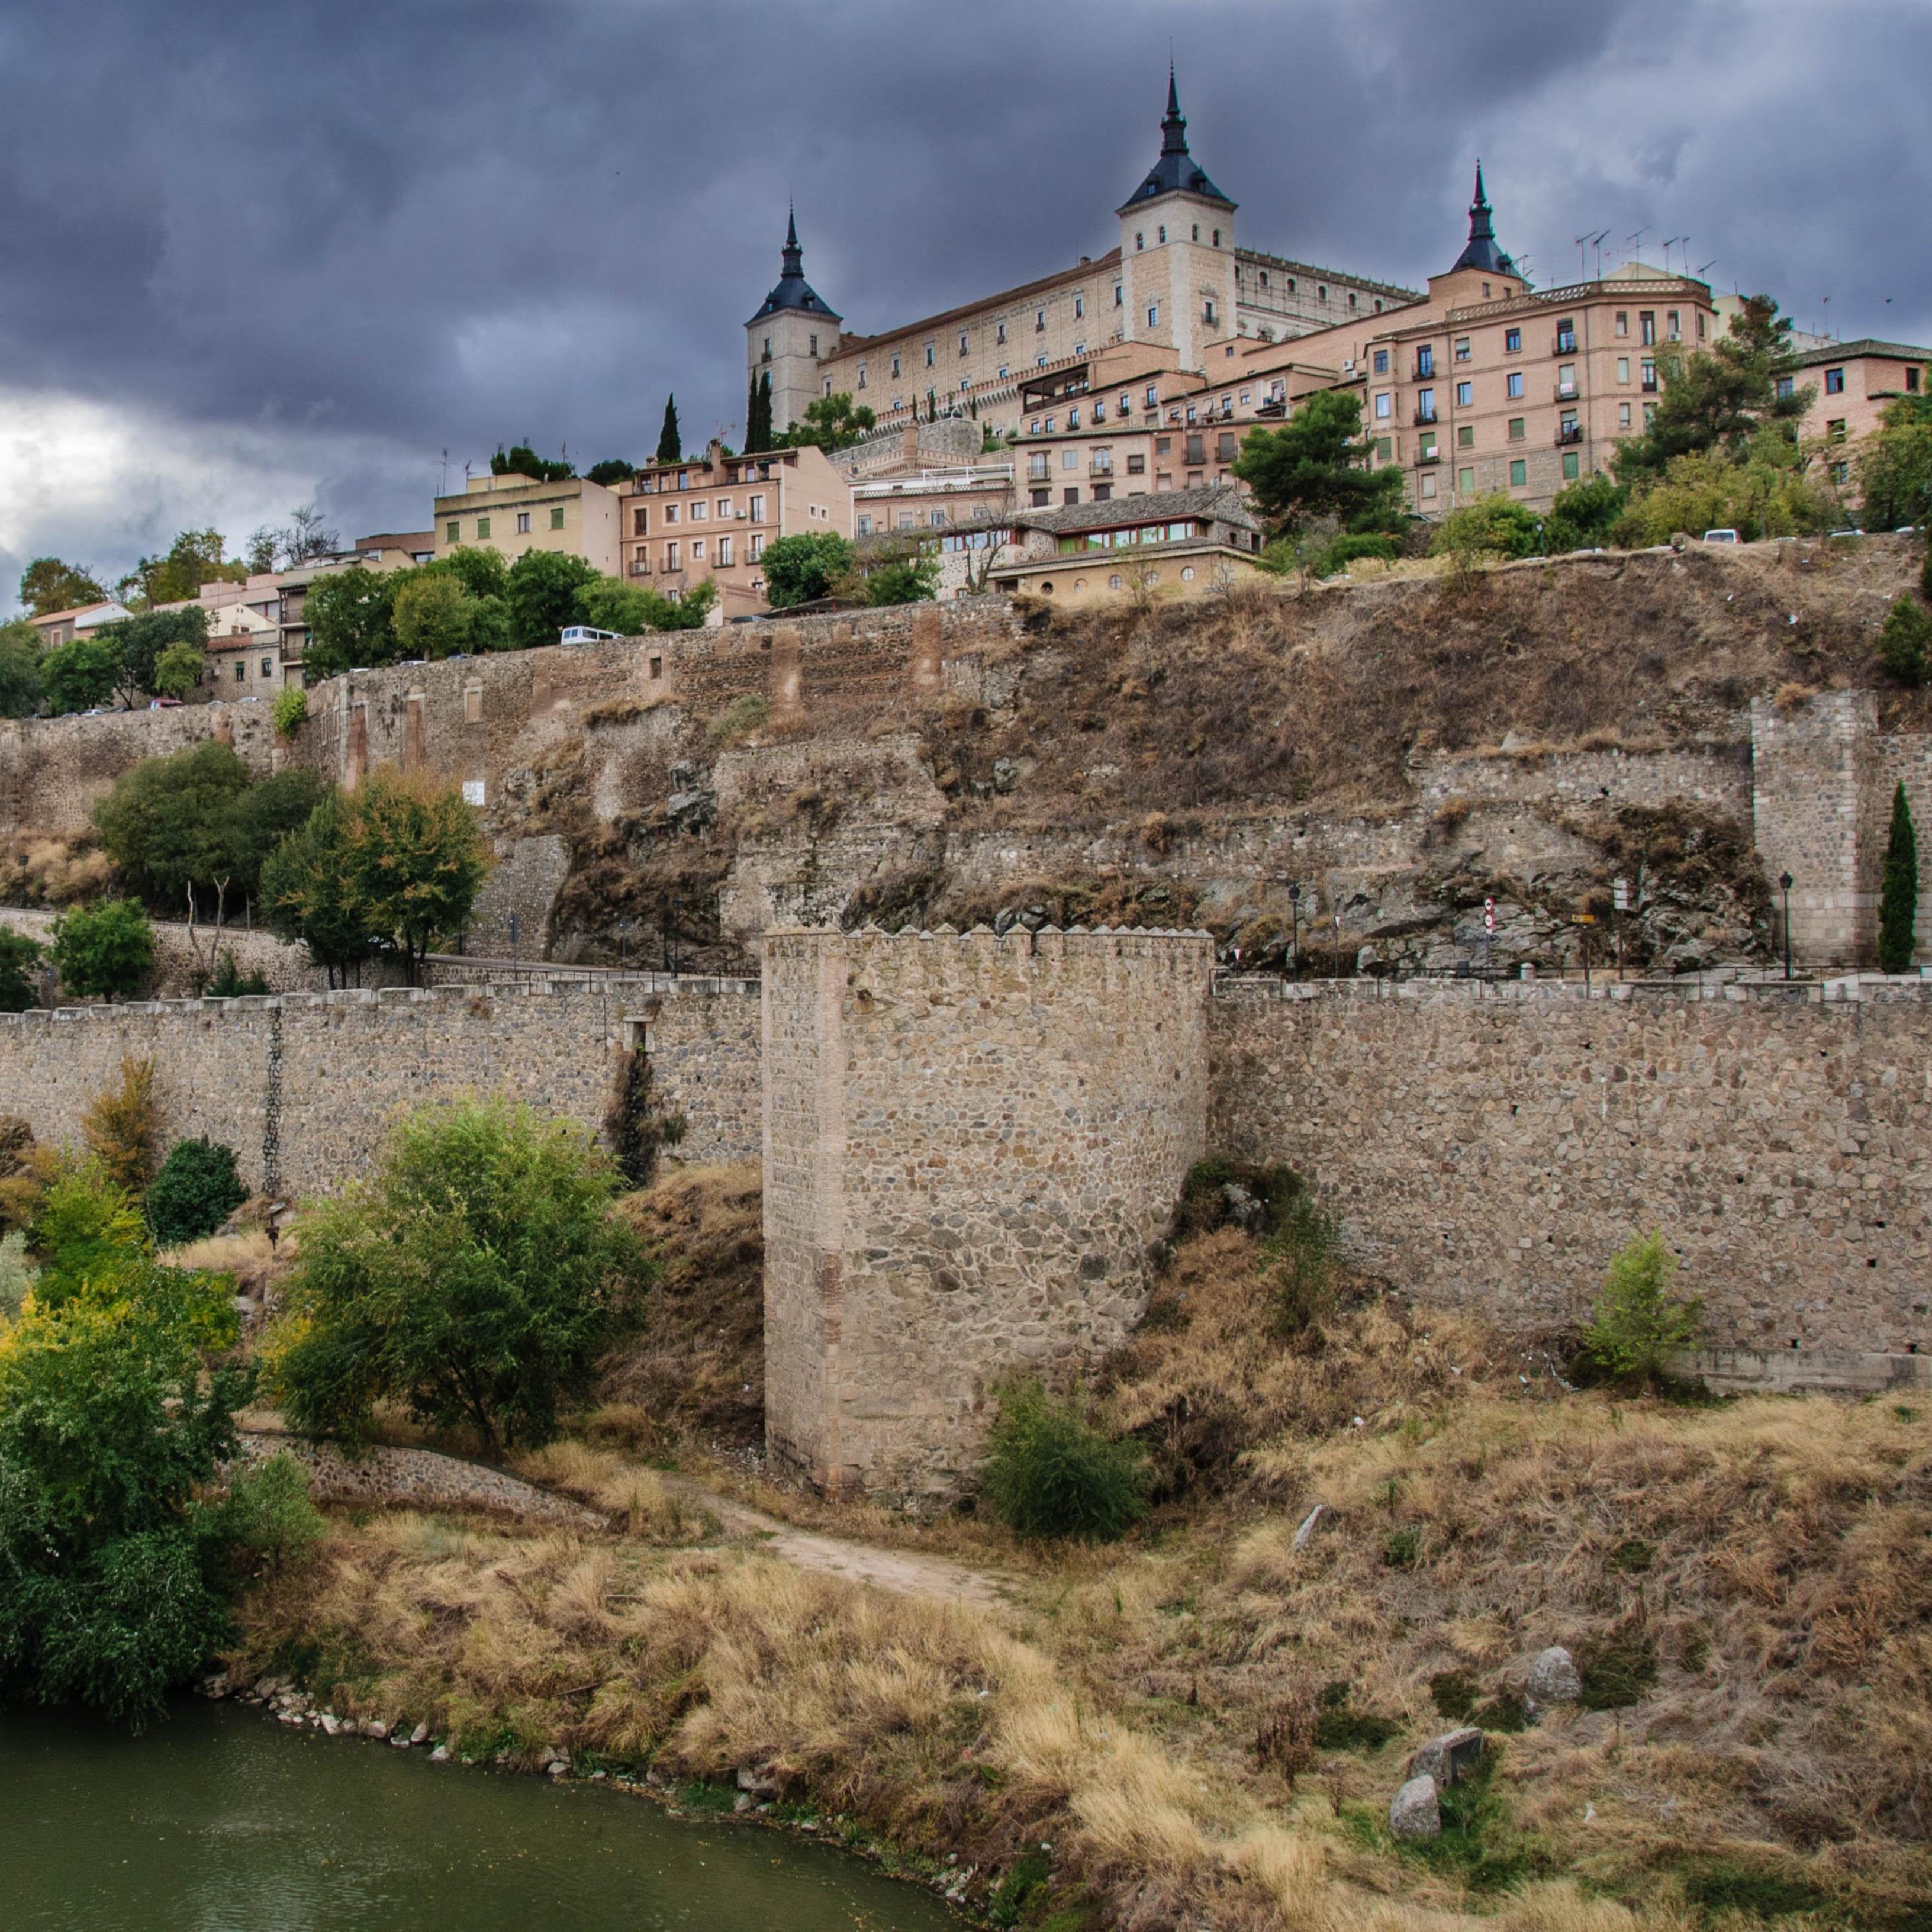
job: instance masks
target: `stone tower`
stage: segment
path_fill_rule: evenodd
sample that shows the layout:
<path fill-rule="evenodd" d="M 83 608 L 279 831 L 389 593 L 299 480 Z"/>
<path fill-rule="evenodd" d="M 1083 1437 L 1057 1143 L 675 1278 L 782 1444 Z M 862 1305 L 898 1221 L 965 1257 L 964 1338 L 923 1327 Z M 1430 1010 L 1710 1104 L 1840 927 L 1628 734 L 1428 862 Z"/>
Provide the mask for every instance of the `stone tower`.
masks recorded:
<path fill-rule="evenodd" d="M 1234 333 L 1236 295 L 1234 215 L 1237 205 L 1215 186 L 1190 154 L 1172 67 L 1167 110 L 1162 122 L 1162 151 L 1153 169 L 1119 211 L 1126 338 L 1172 346 L 1185 368 L 1200 368 L 1205 344 Z"/>
<path fill-rule="evenodd" d="M 841 319 L 805 280 L 794 214 L 788 213 L 788 232 L 782 253 L 781 278 L 746 326 L 748 377 L 754 382 L 769 374 L 771 388 L 772 427 L 780 433 L 802 417 L 806 406 L 824 392 L 819 365 L 839 344 Z"/>

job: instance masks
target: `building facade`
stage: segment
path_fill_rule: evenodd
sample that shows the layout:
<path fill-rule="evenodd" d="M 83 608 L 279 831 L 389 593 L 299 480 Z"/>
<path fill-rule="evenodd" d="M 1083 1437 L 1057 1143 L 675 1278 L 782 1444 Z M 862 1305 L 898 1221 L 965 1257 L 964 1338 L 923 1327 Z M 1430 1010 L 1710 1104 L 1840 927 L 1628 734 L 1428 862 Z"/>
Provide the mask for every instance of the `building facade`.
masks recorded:
<path fill-rule="evenodd" d="M 1856 442 L 1882 428 L 1886 410 L 1894 400 L 1920 398 L 1932 393 L 1932 350 L 1865 338 L 1845 342 L 1818 341 L 1800 350 L 1798 370 L 1778 380 L 1781 394 L 1809 388 L 1812 394 L 1800 424 L 1801 441 L 1824 444 L 1832 479 L 1842 488 L 1856 484 Z"/>
<path fill-rule="evenodd" d="M 1143 595 L 1181 597 L 1203 594 L 1254 572 L 1262 544 L 1262 528 L 1236 488 L 1208 487 L 1014 514 L 1009 555 L 990 571 L 991 588 L 1008 592 L 1025 592 L 1063 603 L 1088 603 L 1110 598 Z"/>
<path fill-rule="evenodd" d="M 494 548 L 512 562 L 532 550 L 544 550 L 584 558 L 607 576 L 618 574 L 620 560 L 618 504 L 616 492 L 581 477 L 543 482 L 515 472 L 470 477 L 464 494 L 440 496 L 434 501 L 435 554 L 439 559 L 464 546 Z"/>
<path fill-rule="evenodd" d="M 761 559 L 766 545 L 784 536 L 830 532 L 849 539 L 853 536 L 853 490 L 822 452 L 810 446 L 740 457 L 730 454 L 715 440 L 703 458 L 642 465 L 616 497 L 623 579 L 676 601 L 705 581 L 717 584 L 720 610 L 727 618 L 757 614 L 767 608 Z"/>

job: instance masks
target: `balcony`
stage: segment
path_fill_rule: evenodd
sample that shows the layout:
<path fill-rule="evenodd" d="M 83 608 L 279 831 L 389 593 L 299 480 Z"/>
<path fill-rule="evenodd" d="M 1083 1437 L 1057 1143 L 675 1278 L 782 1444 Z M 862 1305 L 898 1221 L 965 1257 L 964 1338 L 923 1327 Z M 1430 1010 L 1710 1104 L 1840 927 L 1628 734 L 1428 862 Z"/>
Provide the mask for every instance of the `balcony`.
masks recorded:
<path fill-rule="evenodd" d="M 1432 408 L 1425 410 L 1418 407 L 1413 415 L 1412 422 L 1417 425 L 1426 425 L 1436 424 L 1438 419 L 1437 412 Z"/>
<path fill-rule="evenodd" d="M 1577 351 L 1577 338 L 1573 332 L 1565 332 L 1557 334 L 1553 340 L 1552 353 L 1559 356 L 1575 354 Z"/>
<path fill-rule="evenodd" d="M 1432 380 L 1436 374 L 1432 358 L 1419 358 L 1414 366 L 1414 380 L 1420 381 Z"/>
<path fill-rule="evenodd" d="M 1560 424 L 1556 433 L 1555 442 L 1558 447 L 1581 444 L 1584 437 L 1582 426 L 1579 423 Z"/>
<path fill-rule="evenodd" d="M 1653 394 L 1658 393 L 1660 386 L 1658 379 L 1653 376 L 1642 380 L 1640 384 L 1641 393 Z"/>
<path fill-rule="evenodd" d="M 1431 446 L 1420 449 L 1415 459 L 1418 467 L 1438 464 L 1442 460 L 1441 452 L 1437 446 Z"/>
<path fill-rule="evenodd" d="M 1111 478 L 1114 472 L 1112 460 L 1103 462 L 1096 460 L 1090 464 L 1088 472 L 1090 477 Z"/>
<path fill-rule="evenodd" d="M 1573 401 L 1577 399 L 1580 392 L 1577 386 L 1574 382 L 1566 384 L 1560 382 L 1555 386 L 1554 399 L 1558 402 Z"/>

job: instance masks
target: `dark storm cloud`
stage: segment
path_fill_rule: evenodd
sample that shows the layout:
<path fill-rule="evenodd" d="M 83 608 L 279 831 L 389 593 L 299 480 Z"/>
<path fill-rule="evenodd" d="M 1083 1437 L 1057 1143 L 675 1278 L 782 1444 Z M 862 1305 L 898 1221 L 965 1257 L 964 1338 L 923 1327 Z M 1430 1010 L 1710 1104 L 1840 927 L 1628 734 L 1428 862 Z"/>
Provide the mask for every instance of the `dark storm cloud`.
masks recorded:
<path fill-rule="evenodd" d="M 1547 283 L 1576 273 L 1575 234 L 1606 228 L 1606 265 L 1642 228 L 1646 256 L 1683 233 L 1717 284 L 1776 290 L 1806 323 L 1922 339 L 1932 331 L 1932 254 L 1924 245 L 1932 15 L 1909 0 L 1833 8 L 1613 0 L 1587 8 L 1520 0 L 1157 4 L 984 0 L 973 7 L 740 0 L 698 8 L 615 0 L 242 4 L 242 0 L 5 0 L 0 29 L 9 104 L 0 136 L 0 384 L 104 404 L 195 436 L 267 437 L 299 470 L 306 437 L 328 507 L 354 530 L 419 524 L 446 447 L 454 473 L 506 438 L 595 457 L 647 451 L 669 388 L 692 442 L 742 414 L 742 326 L 774 277 L 787 192 L 796 194 L 811 278 L 855 329 L 872 331 L 1103 251 L 1116 239 L 1111 212 L 1152 159 L 1171 39 L 1197 155 L 1240 204 L 1244 242 L 1414 285 L 1455 253 L 1473 158 L 1484 157 L 1502 236 Z"/>

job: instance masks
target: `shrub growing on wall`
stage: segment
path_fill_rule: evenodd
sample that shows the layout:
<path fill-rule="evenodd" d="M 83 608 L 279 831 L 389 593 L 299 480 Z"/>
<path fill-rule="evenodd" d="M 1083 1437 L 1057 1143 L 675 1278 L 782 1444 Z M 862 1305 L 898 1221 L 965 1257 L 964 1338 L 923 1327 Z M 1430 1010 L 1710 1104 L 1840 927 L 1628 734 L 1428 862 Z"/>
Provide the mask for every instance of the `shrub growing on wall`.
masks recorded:
<path fill-rule="evenodd" d="M 1892 604 L 1879 641 L 1882 668 L 1889 675 L 1912 689 L 1924 686 L 1932 668 L 1932 614 L 1921 608 L 1909 596 L 1901 596 Z"/>
<path fill-rule="evenodd" d="M 305 1212 L 300 1258 L 269 1350 L 272 1378 L 289 1417 L 302 1429 L 362 1436 L 377 1400 L 404 1401 L 419 1419 L 442 1427 L 470 1426 L 490 1454 L 512 1443 L 541 1442 L 554 1432 L 559 1406 L 585 1388 L 597 1357 L 652 1273 L 634 1232 L 610 1210 L 620 1180 L 612 1165 L 576 1127 L 499 1104 L 463 1102 L 426 1108 L 407 1118 L 389 1138 L 372 1180 Z"/>
<path fill-rule="evenodd" d="M 82 1116 L 82 1131 L 87 1148 L 110 1182 L 125 1194 L 136 1198 L 143 1192 L 156 1172 L 160 1126 L 158 1107 L 154 1096 L 154 1063 L 152 1058 L 123 1055 L 116 1082 L 99 1094 Z"/>
<path fill-rule="evenodd" d="M 1647 1238 L 1634 1237 L 1611 1263 L 1585 1335 L 1586 1352 L 1592 1365 L 1616 1379 L 1656 1381 L 1664 1375 L 1669 1358 L 1694 1345 L 1702 1325 L 1702 1301 L 1677 1298 L 1672 1292 L 1678 1264 L 1658 1231 Z"/>
<path fill-rule="evenodd" d="M 169 1247 L 207 1237 L 219 1228 L 248 1197 L 238 1178 L 232 1149 L 202 1138 L 176 1142 L 148 1190 L 142 1206 L 156 1244 Z"/>

